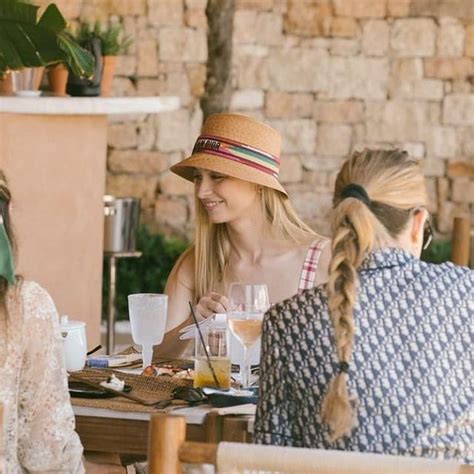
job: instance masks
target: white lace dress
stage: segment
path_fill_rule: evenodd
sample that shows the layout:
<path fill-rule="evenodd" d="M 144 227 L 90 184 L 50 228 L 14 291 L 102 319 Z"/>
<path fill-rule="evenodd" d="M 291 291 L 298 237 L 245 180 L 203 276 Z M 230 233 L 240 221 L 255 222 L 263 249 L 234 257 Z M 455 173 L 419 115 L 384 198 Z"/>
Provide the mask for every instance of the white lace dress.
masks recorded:
<path fill-rule="evenodd" d="M 67 389 L 67 378 L 62 358 L 62 343 L 57 311 L 49 294 L 36 283 L 26 281 L 14 288 L 10 289 L 6 298 L 8 314 L 5 319 L 4 311 L 0 312 L 0 402 L 5 406 L 4 432 L 6 443 L 6 473 L 13 474 L 28 472 L 40 473 L 47 472 L 75 474 L 85 472 L 82 462 L 82 447 L 78 436 L 74 429 L 74 418 Z"/>

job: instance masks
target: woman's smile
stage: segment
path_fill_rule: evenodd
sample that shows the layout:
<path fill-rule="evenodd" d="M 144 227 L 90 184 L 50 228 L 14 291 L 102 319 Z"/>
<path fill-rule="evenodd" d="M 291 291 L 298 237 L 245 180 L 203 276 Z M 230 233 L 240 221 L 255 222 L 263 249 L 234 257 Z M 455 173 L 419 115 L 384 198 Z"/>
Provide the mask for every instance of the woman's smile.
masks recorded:
<path fill-rule="evenodd" d="M 208 212 L 211 212 L 216 209 L 216 207 L 224 202 L 223 200 L 201 200 L 202 203 L 205 208 Z"/>

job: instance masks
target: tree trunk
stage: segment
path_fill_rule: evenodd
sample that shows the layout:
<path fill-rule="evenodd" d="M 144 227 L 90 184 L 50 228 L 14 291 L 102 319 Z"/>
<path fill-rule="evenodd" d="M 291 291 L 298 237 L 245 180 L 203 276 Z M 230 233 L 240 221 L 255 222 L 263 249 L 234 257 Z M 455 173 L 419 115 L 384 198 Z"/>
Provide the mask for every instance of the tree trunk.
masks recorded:
<path fill-rule="evenodd" d="M 203 111 L 204 120 L 210 115 L 214 113 L 224 112 L 228 110 L 230 102 L 232 87 L 231 80 L 232 58 L 233 21 L 234 17 L 235 5 L 235 0 L 208 0 L 206 9 L 206 13 L 208 24 L 208 52 L 207 75 L 204 94 L 201 98 L 201 107 Z"/>

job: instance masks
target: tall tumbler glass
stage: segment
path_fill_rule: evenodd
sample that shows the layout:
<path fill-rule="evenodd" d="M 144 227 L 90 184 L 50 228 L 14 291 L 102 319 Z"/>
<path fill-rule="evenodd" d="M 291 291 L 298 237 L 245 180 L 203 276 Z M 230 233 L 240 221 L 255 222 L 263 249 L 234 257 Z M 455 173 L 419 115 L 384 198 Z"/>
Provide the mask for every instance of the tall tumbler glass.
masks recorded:
<path fill-rule="evenodd" d="M 231 376 L 231 364 L 229 350 L 230 349 L 229 332 L 227 328 L 226 322 L 214 321 L 206 327 L 201 328 L 202 340 L 198 332 L 196 335 L 195 344 L 195 358 L 194 387 L 214 387 L 226 390 L 230 388 Z"/>
<path fill-rule="evenodd" d="M 147 293 L 145 294 L 133 294 L 128 296 L 129 314 L 132 336 L 134 343 L 142 346 L 143 369 L 152 364 L 153 346 L 161 343 L 164 337 L 167 315 L 167 309 L 168 295 Z"/>

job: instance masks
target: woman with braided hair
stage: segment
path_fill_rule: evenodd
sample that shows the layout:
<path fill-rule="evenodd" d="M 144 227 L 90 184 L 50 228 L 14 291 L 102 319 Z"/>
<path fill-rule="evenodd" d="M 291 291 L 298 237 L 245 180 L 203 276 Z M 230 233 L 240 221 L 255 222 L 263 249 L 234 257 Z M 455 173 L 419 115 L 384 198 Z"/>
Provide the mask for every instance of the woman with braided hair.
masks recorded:
<path fill-rule="evenodd" d="M 255 439 L 257 443 L 456 459 L 470 463 L 474 460 L 468 450 L 473 438 L 472 423 L 468 417 L 472 411 L 471 366 L 469 354 L 472 346 L 472 317 L 474 313 L 474 271 L 448 263 L 436 265 L 420 261 L 419 257 L 430 236 L 424 179 L 420 165 L 401 150 L 366 150 L 354 154 L 345 162 L 336 180 L 332 218 L 333 231 L 332 254 L 327 285 L 315 287 L 278 304 L 267 313 L 263 326 L 260 395 L 255 426 Z"/>

